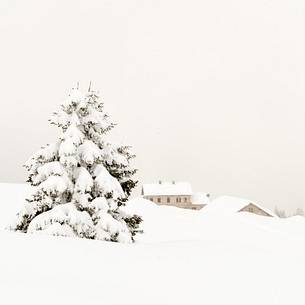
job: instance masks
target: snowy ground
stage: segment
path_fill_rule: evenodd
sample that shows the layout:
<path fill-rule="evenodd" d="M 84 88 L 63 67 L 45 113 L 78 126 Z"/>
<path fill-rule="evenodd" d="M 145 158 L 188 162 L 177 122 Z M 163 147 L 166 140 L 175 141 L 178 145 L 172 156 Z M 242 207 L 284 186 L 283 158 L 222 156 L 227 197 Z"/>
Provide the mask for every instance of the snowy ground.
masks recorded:
<path fill-rule="evenodd" d="M 1 203 L 0 212 L 0 293 L 0 304 L 100 304 L 196 304 L 219 305 L 223 304 L 246 305 L 305 305 L 304 281 L 305 269 L 305 218 L 297 217 L 283 220 L 241 213 L 233 215 L 225 215 L 185 210 L 172 207 L 160 207 L 141 199 L 135 199 L 128 209 L 143 215 L 145 222 L 143 228 L 146 232 L 139 237 L 136 244 L 131 245 L 66 238 L 59 238 L 37 235 L 29 235 L 9 232 L 2 230 L 22 203 L 23 196 L 29 190 L 23 185 L 0 184 Z"/>

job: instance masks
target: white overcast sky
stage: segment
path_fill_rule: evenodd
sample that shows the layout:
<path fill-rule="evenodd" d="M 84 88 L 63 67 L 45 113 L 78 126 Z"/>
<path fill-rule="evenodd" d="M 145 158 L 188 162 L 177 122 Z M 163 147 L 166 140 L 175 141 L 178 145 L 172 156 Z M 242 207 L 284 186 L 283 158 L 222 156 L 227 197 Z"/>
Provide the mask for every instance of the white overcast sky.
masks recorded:
<path fill-rule="evenodd" d="M 94 87 L 102 92 L 108 112 L 119 125 L 113 133 L 113 139 L 133 146 L 137 156 L 136 165 L 139 169 L 140 183 L 174 179 L 191 182 L 195 191 L 210 192 L 215 195 L 227 194 L 249 198 L 269 207 L 276 205 L 290 209 L 299 206 L 305 208 L 305 46 L 304 38 L 305 20 L 305 1 L 287 0 L 212 0 L 187 0 L 122 0 L 46 1 L 0 0 L 0 89 L 1 182 L 23 182 L 27 176 L 21 164 L 39 147 L 53 141 L 58 134 L 58 130 L 48 124 L 47 119 L 65 97 L 69 88 L 79 81 L 85 90 L 90 80 L 94 81 Z"/>

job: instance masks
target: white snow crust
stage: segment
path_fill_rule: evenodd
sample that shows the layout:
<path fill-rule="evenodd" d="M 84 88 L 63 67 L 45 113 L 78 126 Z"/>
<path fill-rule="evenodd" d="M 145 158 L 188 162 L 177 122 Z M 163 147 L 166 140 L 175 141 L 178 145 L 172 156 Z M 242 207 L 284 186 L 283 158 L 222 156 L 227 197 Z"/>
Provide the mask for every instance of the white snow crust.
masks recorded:
<path fill-rule="evenodd" d="M 22 207 L 25 194 L 30 193 L 27 185 L 0 184 L 1 203 L 0 208 L 0 274 L 1 304 L 45 305 L 63 304 L 84 305 L 119 305 L 123 304 L 144 305 L 166 304 L 219 305 L 225 304 L 244 305 L 305 305 L 303 277 L 305 270 L 305 218 L 299 216 L 285 219 L 258 216 L 248 213 L 212 213 L 188 210 L 165 206 L 158 206 L 151 202 L 140 198 L 131 200 L 123 211 L 142 215 L 144 219 L 143 226 L 144 234 L 138 236 L 135 244 L 122 244 L 67 237 L 56 237 L 42 234 L 27 234 L 7 231 L 3 229 Z M 70 209 L 68 205 L 65 213 L 56 215 L 57 222 L 49 224 L 47 216 L 43 222 L 51 232 L 61 232 L 61 235 L 73 236 L 74 230 L 64 224 L 66 218 L 70 216 Z M 107 209 L 107 202 L 98 198 L 93 201 L 97 211 L 104 213 Z M 105 239 L 109 233 L 102 228 L 99 232 L 101 239 Z M 113 231 L 117 230 L 112 221 L 107 229 Z M 78 220 L 77 216 L 73 221 L 77 230 L 83 230 L 77 227 Z M 128 240 L 128 236 L 121 234 L 120 241 Z M 87 217 L 82 214 L 78 217 Z"/>

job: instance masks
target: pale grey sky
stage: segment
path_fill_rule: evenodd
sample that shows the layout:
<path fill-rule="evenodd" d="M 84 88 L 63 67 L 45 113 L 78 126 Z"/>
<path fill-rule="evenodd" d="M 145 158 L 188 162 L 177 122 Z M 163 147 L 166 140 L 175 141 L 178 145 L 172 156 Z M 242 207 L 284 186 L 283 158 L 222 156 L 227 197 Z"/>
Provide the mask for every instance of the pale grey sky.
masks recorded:
<path fill-rule="evenodd" d="M 139 183 L 173 179 L 190 181 L 196 191 L 210 192 L 216 195 L 227 194 L 249 198 L 269 207 L 276 205 L 290 209 L 300 206 L 305 207 L 305 119 L 305 45 L 304 41 L 305 1 L 257 0 L 224 0 L 204 1 L 154 0 L 78 1 L 0 0 L 0 77 L 1 89 L 0 93 L 1 161 L 1 182 L 23 182 L 27 176 L 21 164 L 39 147 L 54 140 L 58 133 L 55 127 L 49 125 L 47 119 L 65 97 L 68 90 L 79 80 L 85 89 L 91 79 L 102 92 L 108 112 L 119 125 L 113 133 L 114 139 L 132 145 L 137 155 L 136 164 L 139 169 Z"/>

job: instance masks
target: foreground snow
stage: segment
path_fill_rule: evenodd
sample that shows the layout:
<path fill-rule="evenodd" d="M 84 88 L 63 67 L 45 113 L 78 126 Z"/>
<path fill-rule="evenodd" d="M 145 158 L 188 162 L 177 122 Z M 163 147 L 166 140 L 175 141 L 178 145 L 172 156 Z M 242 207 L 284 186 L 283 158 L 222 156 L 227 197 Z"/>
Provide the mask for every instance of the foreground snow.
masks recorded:
<path fill-rule="evenodd" d="M 0 304 L 142 304 L 206 304 L 263 305 L 304 304 L 303 279 L 305 272 L 305 218 L 297 217 L 284 220 L 266 217 L 261 217 L 245 213 L 218 216 L 213 214 L 169 207 L 159 207 L 144 199 L 134 199 L 126 210 L 136 212 L 144 217 L 144 234 L 138 238 L 137 243 L 130 245 L 70 238 L 60 238 L 38 235 L 28 235 L 0 230 L 1 251 L 0 256 Z M 21 205 L 23 196 L 29 190 L 23 185 L 0 184 L 1 203 L 0 214 L 0 226 L 4 227 Z"/>

